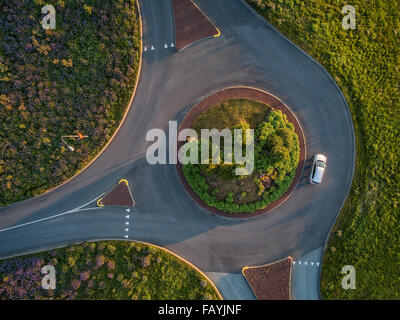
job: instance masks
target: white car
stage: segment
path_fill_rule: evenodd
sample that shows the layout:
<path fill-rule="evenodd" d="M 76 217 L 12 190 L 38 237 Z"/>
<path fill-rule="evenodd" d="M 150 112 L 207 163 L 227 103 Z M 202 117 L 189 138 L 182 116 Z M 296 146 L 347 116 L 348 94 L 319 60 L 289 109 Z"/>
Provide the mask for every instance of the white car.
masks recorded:
<path fill-rule="evenodd" d="M 313 164 L 311 170 L 311 172 L 309 178 L 310 183 L 315 184 L 319 184 L 322 182 L 327 164 L 327 159 L 324 155 L 320 154 L 316 154 L 313 158 Z"/>

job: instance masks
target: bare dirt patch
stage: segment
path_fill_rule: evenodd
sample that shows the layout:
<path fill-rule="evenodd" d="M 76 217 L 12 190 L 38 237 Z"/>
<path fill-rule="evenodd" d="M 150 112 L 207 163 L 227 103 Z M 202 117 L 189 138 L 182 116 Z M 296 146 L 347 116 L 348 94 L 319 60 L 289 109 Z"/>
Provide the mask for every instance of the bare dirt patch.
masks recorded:
<path fill-rule="evenodd" d="M 125 182 L 121 182 L 112 190 L 100 201 L 102 205 L 119 206 L 128 206 L 130 207 L 134 205 L 134 201 L 129 187 Z"/>
<path fill-rule="evenodd" d="M 210 37 L 217 34 L 218 32 L 214 25 L 210 21 L 191 0 L 173 0 L 175 23 L 176 44 L 176 48 L 180 50 L 192 43 L 206 37 Z"/>
<path fill-rule="evenodd" d="M 283 260 L 262 266 L 249 267 L 245 267 L 242 272 L 254 293 L 258 300 L 291 300 L 291 292 L 290 288 L 291 284 L 291 274 L 292 258 L 289 257 Z"/>

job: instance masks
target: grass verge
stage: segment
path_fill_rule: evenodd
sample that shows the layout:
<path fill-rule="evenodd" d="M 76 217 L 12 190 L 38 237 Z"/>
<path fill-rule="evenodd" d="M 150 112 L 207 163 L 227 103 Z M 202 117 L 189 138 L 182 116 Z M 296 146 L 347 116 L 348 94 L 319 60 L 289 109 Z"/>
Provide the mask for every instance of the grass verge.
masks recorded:
<path fill-rule="evenodd" d="M 109 0 L 87 1 L 78 0 L 62 1 L 25 0 L 21 1 L 11 0 L 1 7 L 0 16 L 0 119 L 2 125 L 0 131 L 0 205 L 2 206 L 40 194 L 70 178 L 88 163 L 103 147 L 112 136 L 123 116 L 130 100 L 136 82 L 140 59 L 140 25 L 136 0 L 116 1 Z M 44 30 L 40 22 L 45 15 L 41 13 L 41 7 L 52 4 L 56 11 L 56 30 Z M 79 132 L 90 137 L 82 140 L 66 138 L 67 142 L 76 149 L 71 153 L 62 142 L 61 135 L 78 135 Z"/>
<path fill-rule="evenodd" d="M 355 174 L 351 191 L 331 234 L 324 257 L 321 282 L 321 291 L 324 299 L 399 299 L 400 276 L 399 272 L 400 250 L 400 225 L 399 221 L 400 175 L 398 168 L 400 164 L 400 118 L 398 110 L 400 105 L 399 85 L 400 81 L 399 67 L 400 63 L 399 35 L 400 31 L 400 3 L 395 0 L 379 0 L 372 2 L 355 0 L 351 3 L 356 9 L 356 30 L 344 30 L 341 23 L 343 15 L 341 11 L 346 2 L 341 0 L 285 1 L 259 1 L 248 1 L 250 5 L 285 35 L 321 63 L 333 77 L 342 90 L 349 104 L 355 129 L 357 153 Z M 344 290 L 341 285 L 342 276 L 341 271 L 344 265 L 353 265 L 356 270 L 356 290 Z"/>
<path fill-rule="evenodd" d="M 16 299 L 61 299 L 65 300 L 78 299 L 118 299 L 131 300 L 204 299 L 219 299 L 217 293 L 212 285 L 204 276 L 187 264 L 173 255 L 163 250 L 153 246 L 129 241 L 102 241 L 74 245 L 64 248 L 8 259 L 0 261 L 0 296 L 1 300 Z M 42 280 L 44 276 L 41 272 L 42 267 L 49 264 L 56 269 L 56 290 L 46 290 L 42 288 Z"/>

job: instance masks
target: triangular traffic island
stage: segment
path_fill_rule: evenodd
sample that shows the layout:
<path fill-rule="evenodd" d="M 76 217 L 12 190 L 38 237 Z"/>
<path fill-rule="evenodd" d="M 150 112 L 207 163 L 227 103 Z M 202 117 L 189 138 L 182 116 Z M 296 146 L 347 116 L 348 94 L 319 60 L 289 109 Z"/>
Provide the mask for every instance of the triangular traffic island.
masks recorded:
<path fill-rule="evenodd" d="M 245 267 L 243 268 L 242 272 L 254 294 L 258 300 L 291 300 L 291 285 L 292 257 L 286 258 L 263 266 Z"/>
<path fill-rule="evenodd" d="M 133 207 L 135 204 L 133 197 L 128 184 L 127 180 L 123 179 L 121 179 L 115 188 L 110 191 L 107 195 L 102 198 L 98 200 L 97 204 L 101 207 L 106 206 L 126 206 Z"/>
<path fill-rule="evenodd" d="M 176 48 L 180 50 L 192 43 L 204 38 L 211 37 L 219 37 L 221 33 L 208 18 L 192 0 L 173 0 L 176 42 Z"/>

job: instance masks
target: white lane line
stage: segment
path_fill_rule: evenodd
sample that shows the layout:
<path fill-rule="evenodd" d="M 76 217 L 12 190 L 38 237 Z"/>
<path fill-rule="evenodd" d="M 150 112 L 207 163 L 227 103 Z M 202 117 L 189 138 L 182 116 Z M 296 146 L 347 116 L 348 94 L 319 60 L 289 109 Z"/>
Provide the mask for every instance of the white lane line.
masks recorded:
<path fill-rule="evenodd" d="M 72 211 L 76 211 L 95 201 L 97 200 L 105 194 L 105 192 L 103 193 L 96 198 L 88 202 L 87 203 L 76 208 L 71 210 Z"/>
<path fill-rule="evenodd" d="M 15 226 L 3 229 L 0 229 L 0 232 L 6 231 L 14 229 L 33 224 L 47 220 L 51 219 L 68 214 L 69 213 L 78 212 L 83 211 L 97 209 L 101 209 L 99 208 L 89 208 L 80 210 L 80 209 L 89 204 L 95 201 L 104 195 L 106 193 L 102 193 L 102 194 L 93 200 L 83 205 L 71 210 L 58 214 L 48 217 L 29 222 Z"/>

